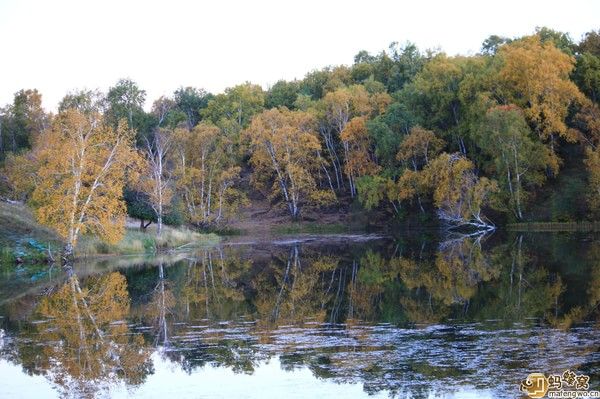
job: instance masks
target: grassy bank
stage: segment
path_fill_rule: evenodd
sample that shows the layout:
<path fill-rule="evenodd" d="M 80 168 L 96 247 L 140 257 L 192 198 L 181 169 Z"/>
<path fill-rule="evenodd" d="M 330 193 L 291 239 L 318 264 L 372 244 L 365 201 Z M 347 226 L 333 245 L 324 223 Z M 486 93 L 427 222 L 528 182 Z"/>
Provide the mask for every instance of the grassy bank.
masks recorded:
<path fill-rule="evenodd" d="M 8 265 L 18 263 L 39 263 L 46 262 L 48 258 L 48 250 L 55 251 L 61 248 L 63 245 L 60 238 L 53 231 L 38 224 L 35 220 L 31 212 L 25 205 L 19 204 L 11 204 L 0 201 L 0 264 Z"/>
<path fill-rule="evenodd" d="M 538 222 L 516 223 L 507 224 L 507 230 L 519 232 L 600 232 L 600 222 L 578 221 L 580 222 Z"/>
<path fill-rule="evenodd" d="M 188 249 L 214 245 L 220 241 L 219 235 L 211 234 L 202 234 L 183 228 L 175 228 L 164 226 L 160 236 L 157 235 L 155 229 L 148 228 L 148 230 L 144 232 L 131 228 L 127 228 L 124 238 L 119 242 L 115 244 L 109 244 L 95 237 L 83 237 L 80 241 L 76 249 L 76 257 L 89 257 L 103 255 L 124 255 L 157 253 L 173 249 Z"/>
<path fill-rule="evenodd" d="M 30 264 L 47 262 L 52 254 L 54 259 L 58 259 L 58 254 L 64 245 L 61 239 L 54 231 L 38 224 L 30 210 L 23 204 L 11 204 L 0 201 L 0 265 L 13 265 L 17 263 L 23 263 Z M 132 226 L 128 226 L 125 236 L 118 244 L 108 244 L 94 237 L 82 237 L 76 249 L 76 257 L 89 257 L 103 255 L 117 255 L 152 254 L 178 248 L 187 249 L 213 245 L 219 243 L 219 236 L 215 234 L 203 234 L 184 228 L 174 228 L 165 226 L 160 237 L 156 236 L 156 226 L 150 226 L 145 233 Z"/>

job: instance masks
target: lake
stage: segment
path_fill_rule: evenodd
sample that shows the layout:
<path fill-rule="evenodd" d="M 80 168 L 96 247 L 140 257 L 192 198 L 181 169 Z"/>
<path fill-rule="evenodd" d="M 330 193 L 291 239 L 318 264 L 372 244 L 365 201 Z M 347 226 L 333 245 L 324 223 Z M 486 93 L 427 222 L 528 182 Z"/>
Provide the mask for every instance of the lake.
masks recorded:
<path fill-rule="evenodd" d="M 560 373 L 568 369 L 590 376 L 591 389 L 598 389 L 600 381 L 600 236 L 574 233 L 538 234 L 497 233 L 481 237 L 438 237 L 434 234 L 395 237 L 359 236 L 285 237 L 259 241 L 240 237 L 216 247 L 162 255 L 82 260 L 70 271 L 55 267 L 2 268 L 0 278 L 0 398 L 293 398 L 389 398 L 520 398 L 519 385 L 531 372 Z"/>

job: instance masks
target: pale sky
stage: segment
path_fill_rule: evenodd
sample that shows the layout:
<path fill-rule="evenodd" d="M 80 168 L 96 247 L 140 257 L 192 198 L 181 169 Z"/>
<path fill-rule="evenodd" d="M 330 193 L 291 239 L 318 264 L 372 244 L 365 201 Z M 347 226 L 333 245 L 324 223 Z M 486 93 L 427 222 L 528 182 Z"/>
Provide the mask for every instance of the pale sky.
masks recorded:
<path fill-rule="evenodd" d="M 569 33 L 577 42 L 586 31 L 600 28 L 600 0 L 507 0 L 497 1 L 437 0 L 386 1 L 382 0 L 344 1 L 313 0 L 279 1 L 218 0 L 204 1 L 166 0 L 161 1 L 105 0 L 0 0 L 0 106 L 11 102 L 14 92 L 22 88 L 37 88 L 43 95 L 44 106 L 52 111 L 67 91 L 83 88 L 106 90 L 120 78 L 129 77 L 147 91 L 146 109 L 162 94 L 169 95 L 180 86 L 195 86 L 216 93 L 247 80 L 267 87 L 280 79 L 302 78 L 308 71 L 330 65 L 351 64 L 356 53 L 362 49 L 375 53 L 387 48 L 391 41 L 412 41 L 422 49 L 439 47 L 450 54 L 471 54 L 478 51 L 483 40 L 491 34 L 513 37 L 533 33 L 535 26 L 546 26 Z"/>

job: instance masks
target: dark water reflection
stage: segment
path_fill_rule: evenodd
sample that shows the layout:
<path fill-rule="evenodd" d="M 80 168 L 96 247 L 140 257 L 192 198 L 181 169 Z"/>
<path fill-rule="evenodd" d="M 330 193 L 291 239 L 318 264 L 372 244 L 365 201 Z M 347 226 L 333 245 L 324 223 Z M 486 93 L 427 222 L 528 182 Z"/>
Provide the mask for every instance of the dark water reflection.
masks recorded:
<path fill-rule="evenodd" d="M 600 240 L 588 235 L 521 235 L 505 237 L 455 239 L 442 242 L 416 239 L 357 241 L 346 239 L 297 242 L 290 240 L 276 244 L 232 245 L 152 259 L 106 260 L 99 263 L 85 262 L 69 275 L 60 270 L 4 272 L 0 281 L 0 397 L 164 397 L 176 394 L 180 397 L 403 397 L 519 397 L 518 384 L 529 372 L 561 372 L 568 368 L 590 375 L 592 388 L 600 383 L 600 335 L 598 330 L 600 293 Z"/>

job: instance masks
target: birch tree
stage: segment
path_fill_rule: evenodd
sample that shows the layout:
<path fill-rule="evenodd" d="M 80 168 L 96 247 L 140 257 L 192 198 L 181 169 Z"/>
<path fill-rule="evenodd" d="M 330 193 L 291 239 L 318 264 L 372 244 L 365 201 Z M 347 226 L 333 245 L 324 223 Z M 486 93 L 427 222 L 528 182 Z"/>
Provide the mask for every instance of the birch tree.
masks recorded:
<path fill-rule="evenodd" d="M 144 153 L 146 162 L 144 175 L 141 179 L 141 184 L 142 190 L 148 195 L 150 204 L 156 215 L 157 221 L 157 234 L 161 236 L 165 212 L 171 201 L 173 193 L 171 185 L 171 179 L 172 175 L 168 167 L 167 157 L 172 148 L 173 141 L 171 132 L 165 129 L 158 129 L 151 140 L 146 139 L 146 146 Z"/>
<path fill-rule="evenodd" d="M 84 114 L 75 109 L 69 109 L 59 114 L 55 119 L 51 128 L 44 132 L 39 142 L 42 147 L 39 151 L 39 165 L 36 187 L 32 194 L 32 202 L 39 222 L 55 229 L 66 241 L 63 256 L 65 263 L 72 259 L 74 249 L 80 236 L 84 234 L 95 234 L 109 242 L 117 242 L 124 233 L 126 209 L 122 196 L 127 168 L 137 160 L 137 153 L 133 146 L 133 133 L 122 122 L 115 128 L 107 124 L 101 115 L 97 113 Z"/>
<path fill-rule="evenodd" d="M 317 185 L 317 175 L 321 167 L 321 159 L 317 155 L 321 148 L 314 118 L 309 113 L 298 111 L 294 112 L 284 108 L 265 111 L 254 118 L 245 134 L 250 143 L 252 155 L 250 161 L 254 168 L 254 183 L 261 188 L 268 188 L 271 198 L 277 198 L 282 199 L 292 219 L 298 219 L 302 206 L 307 204 L 316 205 L 330 202 L 335 199 L 332 191 L 319 189 Z M 271 181 L 273 186 L 268 187 Z"/>
<path fill-rule="evenodd" d="M 497 190 L 497 183 L 484 177 L 478 177 L 475 173 L 473 163 L 463 155 L 458 153 L 451 154 L 443 153 L 427 165 L 422 172 L 428 188 L 432 192 L 434 204 L 437 209 L 438 217 L 451 228 L 454 227 L 469 226 L 479 229 L 487 230 L 495 228 L 492 223 L 482 214 L 482 208 L 488 203 L 490 195 Z"/>
<path fill-rule="evenodd" d="M 234 212 L 238 206 L 245 202 L 245 196 L 234 187 L 239 180 L 241 168 L 236 165 L 230 139 L 221 133 L 219 128 L 211 124 L 201 122 L 190 131 L 186 129 L 176 129 L 174 136 L 173 150 L 171 156 L 174 172 L 175 188 L 183 200 L 188 220 L 197 225 L 207 226 L 220 223 L 226 216 Z"/>

